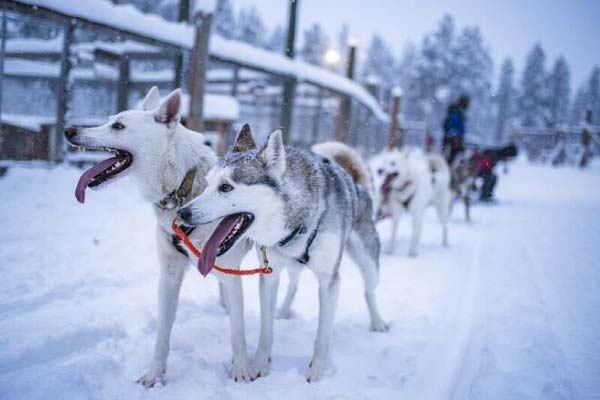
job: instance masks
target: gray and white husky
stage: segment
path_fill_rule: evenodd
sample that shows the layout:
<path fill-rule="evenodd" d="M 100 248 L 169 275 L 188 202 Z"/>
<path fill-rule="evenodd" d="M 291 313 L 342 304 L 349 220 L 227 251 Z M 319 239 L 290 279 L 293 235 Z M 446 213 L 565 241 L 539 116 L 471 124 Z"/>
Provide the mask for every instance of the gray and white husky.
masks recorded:
<path fill-rule="evenodd" d="M 424 154 L 417 149 L 405 149 L 401 151 L 396 150 L 383 152 L 372 159 L 369 164 L 373 174 L 378 194 L 378 217 L 392 217 L 392 227 L 390 240 L 386 249 L 388 253 L 395 253 L 396 239 L 400 219 L 403 214 L 408 213 L 412 215 L 412 233 L 409 245 L 409 256 L 416 257 L 418 249 L 425 211 L 430 204 L 434 204 L 442 227 L 442 245 L 448 246 L 447 224 L 452 197 L 450 187 L 450 170 L 442 156 L 435 154 Z"/>
<path fill-rule="evenodd" d="M 89 128 L 68 127 L 65 132 L 66 139 L 74 145 L 90 149 L 102 149 L 111 151 L 116 155 L 92 167 L 82 175 L 76 189 L 76 198 L 83 203 L 86 188 L 99 188 L 125 175 L 130 175 L 137 184 L 145 200 L 153 205 L 157 221 L 156 234 L 160 271 L 158 311 L 158 327 L 153 359 L 149 370 L 138 382 L 149 388 L 159 382 L 163 382 L 170 348 L 170 337 L 177 310 L 180 289 L 185 272 L 190 261 L 184 249 L 172 235 L 171 225 L 182 202 L 200 194 L 206 186 L 206 174 L 217 160 L 215 153 L 204 142 L 204 136 L 200 133 L 189 130 L 180 123 L 180 114 L 182 95 L 179 89 L 175 90 L 161 102 L 158 89 L 154 86 L 146 96 L 141 110 L 129 110 L 110 117 L 105 125 Z M 247 354 L 242 311 L 242 292 L 240 278 L 217 274 L 224 291 L 231 322 L 231 342 L 233 350 L 233 361 L 232 374 L 234 379 L 248 381 L 253 379 Z M 221 256 L 218 262 L 231 267 L 239 267 L 242 258 L 250 248 L 247 243 L 241 243 Z M 200 248 L 217 225 L 213 224 L 196 228 L 189 236 Z M 191 176 L 189 192 L 179 200 L 173 195 L 185 180 L 186 176 Z M 195 167 L 195 175 L 187 175 Z"/>
<path fill-rule="evenodd" d="M 384 332 L 388 328 L 379 315 L 375 298 L 375 288 L 378 282 L 380 244 L 373 220 L 371 200 L 364 186 L 356 184 L 348 173 L 328 160 L 315 154 L 290 147 L 284 147 L 280 129 L 270 134 L 265 145 L 257 149 L 249 127 L 245 126 L 238 135 L 232 151 L 217 162 L 207 175 L 208 183 L 204 193 L 179 212 L 180 218 L 187 224 L 194 226 L 208 224 L 223 219 L 204 247 L 204 256 L 200 260 L 200 268 L 207 272 L 213 267 L 215 254 L 225 254 L 230 246 L 245 237 L 251 238 L 265 254 L 274 270 L 271 275 L 260 275 L 261 330 L 258 347 L 252 364 L 259 377 L 270 373 L 273 336 L 273 325 L 279 274 L 285 267 L 298 269 L 306 267 L 315 273 L 319 285 L 319 310 L 318 327 L 312 359 L 306 377 L 310 383 L 322 377 L 327 367 L 329 344 L 340 285 L 340 261 L 345 248 L 361 268 L 365 283 L 365 294 L 371 318 L 371 329 Z"/>

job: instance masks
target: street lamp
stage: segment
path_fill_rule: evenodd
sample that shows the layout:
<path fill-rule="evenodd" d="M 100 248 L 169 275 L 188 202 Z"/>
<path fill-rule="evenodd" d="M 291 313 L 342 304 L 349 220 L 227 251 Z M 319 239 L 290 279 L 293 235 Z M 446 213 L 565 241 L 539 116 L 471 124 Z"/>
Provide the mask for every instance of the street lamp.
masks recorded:
<path fill-rule="evenodd" d="M 341 60 L 341 56 L 340 52 L 335 49 L 332 48 L 327 50 L 326 51 L 324 55 L 324 61 L 326 65 L 332 69 L 334 69 L 340 64 Z"/>

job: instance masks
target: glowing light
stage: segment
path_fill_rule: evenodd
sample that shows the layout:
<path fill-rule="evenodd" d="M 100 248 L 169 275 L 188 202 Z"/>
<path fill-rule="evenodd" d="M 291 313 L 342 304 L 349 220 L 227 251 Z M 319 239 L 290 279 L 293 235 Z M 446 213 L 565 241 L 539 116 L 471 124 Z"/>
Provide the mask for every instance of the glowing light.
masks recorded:
<path fill-rule="evenodd" d="M 325 52 L 324 56 L 324 60 L 327 65 L 331 66 L 335 66 L 339 64 L 341 60 L 341 55 L 337 50 L 333 49 L 329 49 Z"/>

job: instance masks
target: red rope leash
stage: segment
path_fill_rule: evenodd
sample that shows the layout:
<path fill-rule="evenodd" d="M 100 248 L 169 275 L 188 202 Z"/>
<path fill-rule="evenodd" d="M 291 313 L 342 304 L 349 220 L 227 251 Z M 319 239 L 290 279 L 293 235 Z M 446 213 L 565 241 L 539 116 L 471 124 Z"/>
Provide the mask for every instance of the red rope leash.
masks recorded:
<path fill-rule="evenodd" d="M 269 274 L 273 272 L 272 268 L 268 266 L 256 268 L 255 269 L 243 270 L 234 269 L 219 267 L 221 266 L 213 265 L 214 269 L 225 274 L 241 276 L 251 275 L 256 274 Z M 175 234 L 192 253 L 195 256 L 199 258 L 201 255 L 201 251 L 196 247 L 185 233 L 174 220 L 172 225 L 172 229 Z"/>

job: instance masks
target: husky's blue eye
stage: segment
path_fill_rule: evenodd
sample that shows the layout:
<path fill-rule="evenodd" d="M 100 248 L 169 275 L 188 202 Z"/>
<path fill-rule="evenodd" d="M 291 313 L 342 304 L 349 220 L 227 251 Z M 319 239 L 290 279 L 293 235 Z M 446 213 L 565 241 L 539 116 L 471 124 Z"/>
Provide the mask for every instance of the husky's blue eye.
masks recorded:
<path fill-rule="evenodd" d="M 221 192 L 231 192 L 229 191 L 233 190 L 233 186 L 227 183 L 224 183 L 220 185 L 218 190 Z"/>
<path fill-rule="evenodd" d="M 112 124 L 111 128 L 114 130 L 121 130 L 125 128 L 124 125 L 119 122 L 116 122 Z"/>

